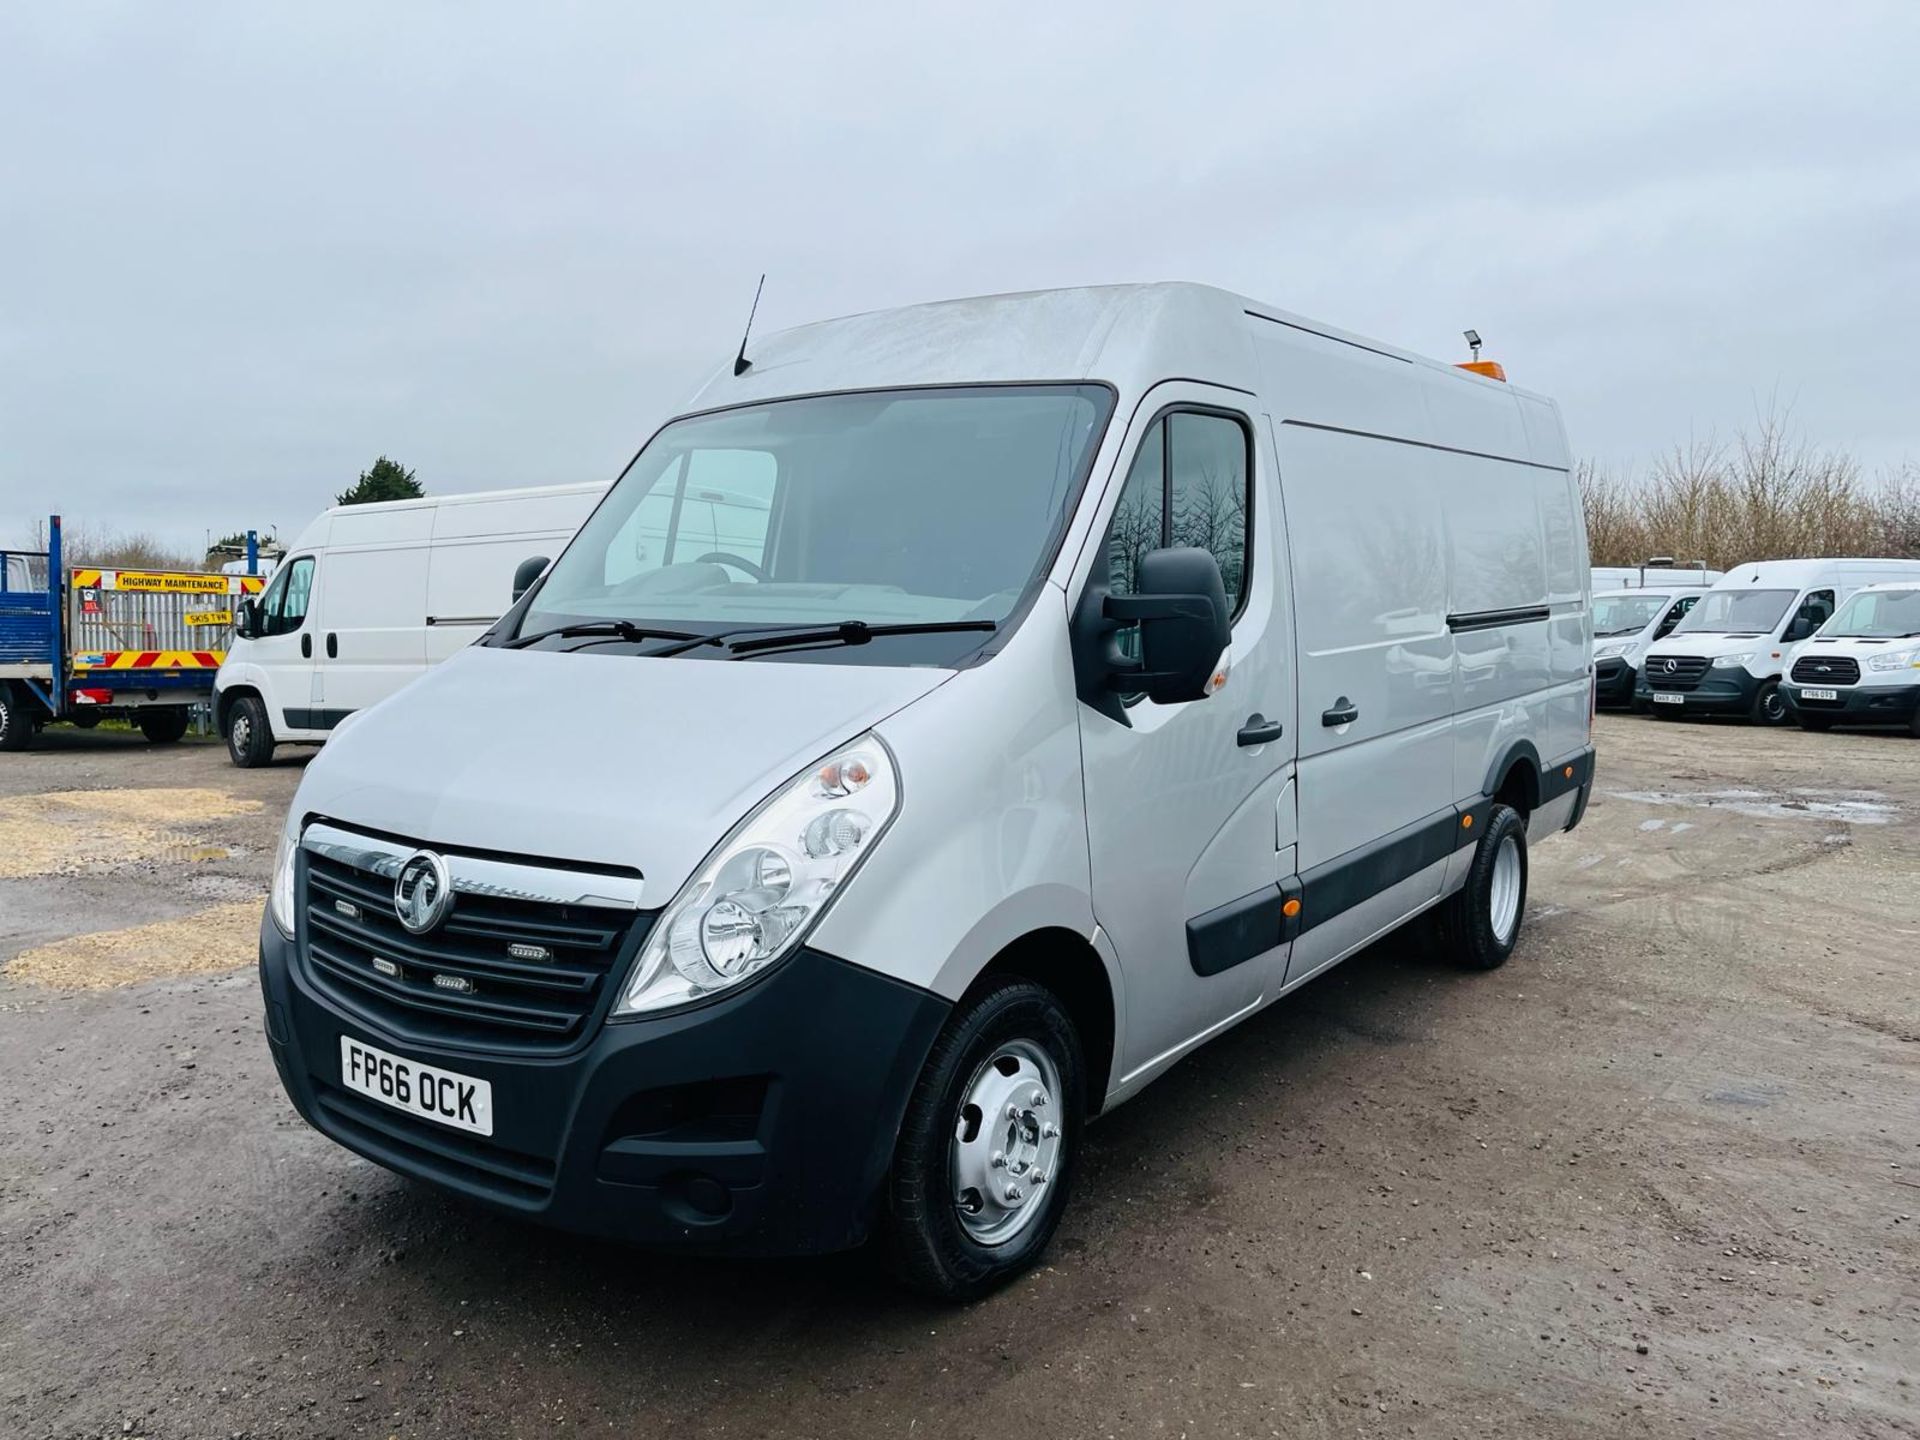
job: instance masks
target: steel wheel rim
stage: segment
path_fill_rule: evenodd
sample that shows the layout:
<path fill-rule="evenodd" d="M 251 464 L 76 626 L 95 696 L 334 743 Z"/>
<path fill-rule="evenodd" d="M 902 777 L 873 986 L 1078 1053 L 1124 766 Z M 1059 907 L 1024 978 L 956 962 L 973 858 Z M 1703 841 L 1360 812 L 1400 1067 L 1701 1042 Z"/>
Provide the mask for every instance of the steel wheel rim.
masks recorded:
<path fill-rule="evenodd" d="M 251 727 L 250 718 L 243 713 L 234 717 L 230 729 L 231 744 L 236 751 L 245 752 L 249 747 Z"/>
<path fill-rule="evenodd" d="M 1496 852 L 1492 870 L 1489 900 L 1490 921 L 1495 939 L 1504 944 L 1511 938 L 1517 926 L 1521 908 L 1522 870 L 1518 839 L 1510 834 L 1503 837 Z"/>
<path fill-rule="evenodd" d="M 1763 714 L 1768 721 L 1777 721 L 1785 717 L 1785 699 L 1776 688 L 1768 693 L 1763 701 Z"/>
<path fill-rule="evenodd" d="M 971 1239 L 985 1246 L 1002 1245 L 1016 1237 L 1044 1210 L 1049 1187 L 1057 1181 L 1064 1140 L 1059 1071 L 1051 1056 L 1036 1041 L 1017 1039 L 1002 1043 L 975 1071 L 963 1093 L 950 1148 L 950 1191 L 956 1216 Z"/>

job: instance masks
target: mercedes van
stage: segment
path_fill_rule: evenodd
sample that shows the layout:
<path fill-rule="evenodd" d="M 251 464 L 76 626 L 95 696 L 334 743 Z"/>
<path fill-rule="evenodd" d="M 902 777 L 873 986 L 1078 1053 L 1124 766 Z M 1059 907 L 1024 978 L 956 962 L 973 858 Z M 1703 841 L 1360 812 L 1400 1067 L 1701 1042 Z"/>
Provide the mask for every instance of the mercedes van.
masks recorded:
<path fill-rule="evenodd" d="M 382 1165 L 531 1220 L 646 1244 L 756 1254 L 829 1252 L 880 1234 L 900 1276 L 935 1295 L 971 1297 L 1035 1261 L 1057 1225 L 1081 1164 L 1086 1126 L 1208 1041 L 1414 917 L 1431 917 L 1448 953 L 1473 970 L 1503 964 L 1524 928 L 1530 847 L 1579 822 L 1592 784 L 1588 555 L 1560 416 L 1541 396 L 1214 289 L 1172 283 L 1001 296 L 859 315 L 752 341 L 646 442 L 574 540 L 480 640 L 376 708 L 346 718 L 305 773 L 284 829 L 260 940 L 266 1029 L 285 1090 L 317 1130 Z M 758 499 L 717 531 L 690 503 L 707 492 Z"/>
<path fill-rule="evenodd" d="M 1699 598 L 1707 581 L 1690 588 L 1625 588 L 1592 595 L 1596 703 L 1601 706 L 1627 707 L 1633 703 L 1636 675 L 1649 644 L 1670 634 Z"/>
<path fill-rule="evenodd" d="M 1788 675 L 1780 687 L 1789 710 L 1803 729 L 1824 731 L 1836 724 L 1901 725 L 1920 737 L 1920 573 L 1903 582 L 1871 584 L 1858 589 L 1812 638 L 1794 650 Z"/>
<path fill-rule="evenodd" d="M 376 703 L 479 637 L 503 613 L 517 568 L 537 552 L 552 554 L 571 537 L 609 487 L 602 482 L 337 506 L 319 515 L 286 551 L 260 600 L 243 604 L 236 615 L 235 638 L 215 677 L 214 716 L 234 764 L 251 768 L 269 763 L 277 743 L 321 744 L 345 717 Z"/>
<path fill-rule="evenodd" d="M 1813 635 L 1854 591 L 1870 583 L 1920 578 L 1920 561 L 1848 558 L 1779 560 L 1740 565 L 1707 591 L 1666 639 L 1651 647 L 1635 683 L 1635 704 L 1667 719 L 1704 715 L 1741 716 L 1757 724 L 1780 725 L 1791 719 L 1780 686 L 1790 649 Z"/>

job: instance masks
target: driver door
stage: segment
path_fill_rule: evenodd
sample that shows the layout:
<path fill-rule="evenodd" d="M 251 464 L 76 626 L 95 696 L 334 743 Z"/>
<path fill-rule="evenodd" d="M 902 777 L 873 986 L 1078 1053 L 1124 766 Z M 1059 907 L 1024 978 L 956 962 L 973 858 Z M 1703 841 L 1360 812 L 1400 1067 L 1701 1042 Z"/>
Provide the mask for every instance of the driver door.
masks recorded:
<path fill-rule="evenodd" d="M 1288 613 L 1278 570 L 1282 548 L 1271 453 L 1260 449 L 1246 395 L 1182 382 L 1156 388 L 1137 412 L 1122 463 L 1124 477 L 1086 584 L 1128 594 L 1139 556 L 1163 545 L 1200 545 L 1219 559 L 1233 618 L 1230 673 L 1224 687 L 1206 699 L 1167 705 L 1128 696 L 1120 719 L 1084 703 L 1079 708 L 1094 914 L 1114 948 L 1126 987 L 1126 1021 L 1115 1066 L 1118 1084 L 1144 1078 L 1220 1026 L 1254 1008 L 1285 972 L 1281 880 L 1293 872 L 1294 683 Z"/>

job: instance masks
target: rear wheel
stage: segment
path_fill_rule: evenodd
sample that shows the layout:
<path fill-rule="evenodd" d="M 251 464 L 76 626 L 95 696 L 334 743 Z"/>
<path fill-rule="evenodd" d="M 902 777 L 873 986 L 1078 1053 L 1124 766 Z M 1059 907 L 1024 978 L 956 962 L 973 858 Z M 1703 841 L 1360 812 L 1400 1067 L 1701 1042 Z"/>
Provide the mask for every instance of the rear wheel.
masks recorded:
<path fill-rule="evenodd" d="M 236 700 L 228 716 L 227 741 L 230 757 L 235 765 L 244 768 L 253 768 L 265 765 L 271 760 L 275 744 L 265 708 L 260 700 L 250 695 L 244 695 Z"/>
<path fill-rule="evenodd" d="M 100 723 L 102 718 L 97 710 L 80 709 L 69 716 L 69 723 L 82 730 L 90 730 L 96 728 Z"/>
<path fill-rule="evenodd" d="M 1785 698 L 1781 692 L 1777 681 L 1768 681 L 1762 685 L 1753 702 L 1750 713 L 1753 722 L 1760 725 L 1773 726 L 1785 725 L 1789 718 Z"/>
<path fill-rule="evenodd" d="M 35 731 L 35 719 L 28 707 L 29 701 L 19 688 L 7 682 L 0 682 L 0 751 L 19 751 L 27 749 L 31 745 Z"/>
<path fill-rule="evenodd" d="M 1515 947 L 1523 923 L 1528 877 L 1525 821 L 1516 809 L 1496 802 L 1492 808 L 1462 888 L 1440 905 L 1438 930 L 1442 947 L 1453 961 L 1465 968 L 1487 970 L 1503 966 Z"/>
<path fill-rule="evenodd" d="M 937 1038 L 909 1102 L 889 1181 L 887 1239 L 893 1271 L 905 1284 L 940 1299 L 968 1300 L 984 1294 L 1035 1263 L 1051 1238 L 1067 1199 L 1084 1110 L 1084 1065 L 1080 1040 L 1068 1011 L 1050 991 L 1029 981 L 1007 978 L 961 1004 Z"/>
<path fill-rule="evenodd" d="M 189 723 L 189 713 L 186 707 L 171 706 L 142 710 L 137 722 L 143 735 L 151 742 L 157 744 L 170 744 L 179 741 L 186 733 Z"/>

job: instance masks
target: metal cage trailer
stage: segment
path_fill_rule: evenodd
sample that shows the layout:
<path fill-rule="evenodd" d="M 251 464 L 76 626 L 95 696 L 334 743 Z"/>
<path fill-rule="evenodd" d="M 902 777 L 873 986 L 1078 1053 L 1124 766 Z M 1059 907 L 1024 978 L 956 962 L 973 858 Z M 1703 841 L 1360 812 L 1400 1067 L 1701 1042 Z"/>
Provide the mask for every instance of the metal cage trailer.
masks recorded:
<path fill-rule="evenodd" d="M 210 573 L 64 566 L 59 516 L 50 517 L 46 552 L 0 551 L 0 749 L 25 749 L 42 726 L 63 720 L 88 729 L 104 718 L 126 718 L 154 743 L 171 743 L 185 735 L 193 706 L 208 701 L 231 638 L 233 615 L 241 600 L 263 590 L 264 577 Z"/>

